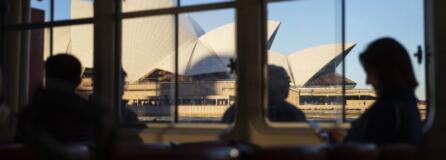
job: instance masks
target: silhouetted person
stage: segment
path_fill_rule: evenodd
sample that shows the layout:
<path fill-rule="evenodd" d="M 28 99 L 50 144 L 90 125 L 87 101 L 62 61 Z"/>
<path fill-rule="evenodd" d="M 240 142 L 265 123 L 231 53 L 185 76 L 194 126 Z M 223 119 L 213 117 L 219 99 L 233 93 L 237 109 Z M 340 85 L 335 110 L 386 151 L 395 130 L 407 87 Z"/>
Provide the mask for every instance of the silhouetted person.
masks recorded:
<path fill-rule="evenodd" d="M 136 113 L 132 110 L 131 110 L 127 104 L 128 104 L 128 100 L 123 99 L 125 88 L 126 82 L 125 84 L 125 79 L 127 76 L 127 74 L 122 68 L 121 73 L 121 82 L 122 82 L 120 90 L 120 97 L 122 98 L 120 108 L 121 106 L 121 118 L 122 122 L 127 123 L 139 123 L 138 117 Z"/>
<path fill-rule="evenodd" d="M 121 110 L 121 122 L 126 125 L 132 128 L 135 132 L 131 134 L 128 134 L 124 139 L 127 143 L 131 142 L 132 143 L 139 143 L 143 144 L 144 142 L 142 138 L 138 135 L 146 128 L 147 128 L 145 124 L 144 123 L 139 121 L 137 114 L 131 109 L 129 108 L 128 104 L 128 100 L 122 99 L 121 102 L 121 106 L 120 104 Z M 127 75 L 127 74 L 122 68 L 121 73 L 122 71 L 121 82 L 122 82 L 120 90 L 120 95 L 123 99 L 125 88 L 125 79 Z"/>
<path fill-rule="evenodd" d="M 130 127 L 135 130 L 137 130 L 137 134 L 126 134 L 126 137 L 122 138 L 127 142 L 125 143 L 143 143 L 143 140 L 139 137 L 139 133 L 143 131 L 144 128 L 146 128 L 146 125 L 140 121 L 139 120 L 137 115 L 134 111 L 129 108 L 128 104 L 128 100 L 122 99 L 121 100 L 121 104 L 119 105 L 120 109 L 120 123 L 124 125 L 122 126 Z M 125 79 L 127 75 L 127 74 L 122 68 L 121 71 L 121 85 L 119 89 L 119 97 L 123 98 L 124 93 L 125 89 Z M 93 94 L 88 98 L 92 101 L 94 101 L 95 95 Z M 119 144 L 121 137 L 116 137 Z M 93 85 L 94 87 L 94 83 L 93 81 Z M 94 75 L 94 70 L 93 73 Z"/>
<path fill-rule="evenodd" d="M 268 101 L 268 110 L 267 114 L 269 119 L 274 122 L 305 122 L 306 118 L 305 114 L 299 109 L 295 106 L 287 102 L 286 99 L 289 93 L 289 86 L 290 80 L 286 71 L 281 67 L 273 65 L 269 65 L 268 68 L 269 69 L 268 74 L 268 92 L 269 96 Z M 235 106 L 231 106 L 223 115 L 222 122 L 229 123 L 233 122 L 235 119 Z"/>
<path fill-rule="evenodd" d="M 23 111 L 20 115 L 18 140 L 30 144 L 43 153 L 46 159 L 78 159 L 84 156 L 76 152 L 80 150 L 74 150 L 68 145 L 77 144 L 87 144 L 90 149 L 96 149 L 98 141 L 102 135 L 100 130 L 104 127 L 103 124 L 102 113 L 99 107 L 94 105 L 88 101 L 75 94 L 75 90 L 81 81 L 81 64 L 78 59 L 71 55 L 65 54 L 59 54 L 48 58 L 45 64 L 45 88 L 38 90 L 31 100 L 29 105 L 25 107 Z"/>
<path fill-rule="evenodd" d="M 414 93 L 418 84 L 415 78 L 410 59 L 408 53 L 402 45 L 393 39 L 389 38 L 383 38 L 372 42 L 364 52 L 360 54 L 360 60 L 367 75 L 367 83 L 372 85 L 377 94 L 377 100 L 363 115 L 352 123 L 348 134 L 345 139 L 346 142 L 361 142 L 381 144 L 403 143 L 414 144 L 418 144 L 421 139 L 421 128 L 422 126 L 419 112 L 417 106 L 418 101 Z"/>

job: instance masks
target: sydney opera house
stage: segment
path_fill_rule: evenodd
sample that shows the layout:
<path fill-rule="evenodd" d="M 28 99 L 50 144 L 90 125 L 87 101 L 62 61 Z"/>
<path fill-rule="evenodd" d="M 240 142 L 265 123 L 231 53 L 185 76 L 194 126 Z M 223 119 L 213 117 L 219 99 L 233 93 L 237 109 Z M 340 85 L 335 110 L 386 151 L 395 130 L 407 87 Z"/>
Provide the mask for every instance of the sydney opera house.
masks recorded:
<path fill-rule="evenodd" d="M 227 24 L 206 32 L 202 28 L 195 20 L 185 13 L 179 17 L 178 35 L 179 39 L 178 48 L 178 63 L 175 67 L 175 18 L 171 16 L 162 16 L 124 20 L 122 34 L 122 65 L 127 74 L 126 81 L 127 83 L 124 98 L 127 102 L 128 107 L 137 112 L 141 120 L 162 120 L 162 117 L 170 117 L 172 112 L 174 83 L 173 79 L 176 66 L 179 74 L 178 97 L 179 114 L 181 120 L 190 120 L 197 118 L 212 120 L 218 120 L 229 106 L 235 103 L 236 85 L 236 79 L 228 67 L 232 59 L 236 59 L 235 27 L 234 23 Z M 309 119 L 329 119 L 339 116 L 343 101 L 342 92 L 343 77 L 335 71 L 342 60 L 342 56 L 347 54 L 355 47 L 355 43 L 347 43 L 343 52 L 341 44 L 327 44 L 303 49 L 287 55 L 270 50 L 268 54 L 268 63 L 283 67 L 287 72 L 290 78 L 290 88 L 288 101 L 304 111 Z M 93 26 L 84 25 L 64 28 L 55 28 L 53 53 L 70 53 L 78 56 L 85 68 L 84 81 L 79 91 L 84 94 L 92 91 L 91 80 L 93 61 Z M 347 117 L 354 118 L 365 110 L 374 100 L 375 95 L 373 91 L 366 89 L 355 89 L 356 82 L 346 78 L 345 84 L 347 89 L 345 98 L 348 111 Z M 127 0 L 123 2 L 123 11 L 173 6 L 173 2 L 164 0 L 151 3 L 135 0 Z M 71 0 L 71 18 L 84 17 L 92 14 L 91 2 L 80 0 Z M 268 21 L 268 46 L 272 45 L 281 23 L 276 21 Z M 49 48 L 45 47 L 45 55 L 49 55 Z M 49 39 L 45 33 L 45 44 Z"/>

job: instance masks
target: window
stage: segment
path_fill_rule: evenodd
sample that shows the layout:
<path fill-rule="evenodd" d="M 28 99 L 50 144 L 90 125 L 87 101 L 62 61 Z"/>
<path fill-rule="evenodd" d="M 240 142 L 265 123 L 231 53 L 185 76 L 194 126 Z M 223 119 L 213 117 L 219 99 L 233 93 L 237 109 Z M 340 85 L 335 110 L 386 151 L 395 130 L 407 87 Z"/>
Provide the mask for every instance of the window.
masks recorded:
<path fill-rule="evenodd" d="M 225 2 L 230 2 L 235 0 L 150 0 L 150 3 L 146 0 L 126 0 L 122 2 L 122 11 L 125 12 L 146 11 L 150 10 L 163 9 L 170 8 L 174 8 L 178 6 L 180 7 L 197 5 L 210 4 L 220 3 Z"/>
<path fill-rule="evenodd" d="M 30 0 L 31 9 L 35 9 L 39 10 L 44 11 L 44 21 L 47 22 L 67 20 L 82 19 L 89 18 L 93 17 L 93 0 Z"/>
<path fill-rule="evenodd" d="M 377 97 L 373 92 L 366 93 L 372 90 L 371 86 L 366 84 L 366 75 L 359 62 L 359 53 L 365 50 L 368 44 L 374 40 L 381 37 L 391 37 L 399 41 L 405 47 L 408 52 L 412 62 L 412 67 L 415 73 L 416 78 L 419 84 L 416 90 L 416 95 L 419 100 L 419 110 L 423 119 L 426 119 L 426 86 L 425 59 L 423 58 L 419 63 L 417 57 L 413 55 L 418 52 L 418 45 L 423 51 L 425 47 L 424 30 L 424 0 L 394 0 L 390 1 L 380 0 L 376 1 L 368 0 L 359 3 L 353 0 L 346 0 L 346 24 L 346 41 L 356 43 L 356 46 L 346 58 L 346 71 L 345 75 L 355 81 L 356 85 L 354 89 L 347 91 L 347 96 L 359 95 Z M 347 119 L 351 120 L 356 118 L 367 109 L 374 100 L 372 99 L 362 100 L 347 100 L 346 110 L 347 114 Z M 361 108 L 360 112 L 355 111 L 357 108 Z M 379 13 L 375 11 L 379 9 Z M 397 14 L 394 10 L 398 10 Z"/>
<path fill-rule="evenodd" d="M 123 107 L 134 111 L 142 121 L 171 122 L 179 123 L 210 122 L 219 122 L 224 112 L 236 103 L 237 78 L 230 66 L 236 58 L 235 0 L 193 0 L 189 1 L 157 0 L 149 2 L 142 0 L 122 0 L 122 12 L 115 18 L 122 22 L 121 35 L 116 41 L 120 44 L 120 55 L 122 55 L 122 68 L 126 75 L 124 86 Z M 276 85 L 278 81 L 287 87 L 284 97 L 289 105 L 302 112 L 308 120 L 332 121 L 341 119 L 346 121 L 353 120 L 362 114 L 376 100 L 376 95 L 371 87 L 366 84 L 365 77 L 358 60 L 358 54 L 374 39 L 385 36 L 393 37 L 401 41 L 411 54 L 418 52 L 418 46 L 424 47 L 423 0 L 367 1 L 361 3 L 350 0 L 345 0 L 345 9 L 340 0 L 327 1 L 323 0 L 284 1 L 272 0 L 267 4 L 268 12 L 266 38 L 268 63 L 282 69 L 277 72 L 269 67 L 270 74 L 284 73 L 280 79 L 272 79 L 274 75 L 269 75 L 270 86 Z M 93 63 L 93 0 L 31 0 L 30 22 L 18 26 L 23 31 L 32 30 L 31 37 L 32 52 L 37 52 L 44 57 L 66 51 L 79 56 L 84 66 L 84 80 L 78 91 L 88 97 L 93 88 L 92 78 L 94 74 Z M 412 62 L 420 85 L 417 90 L 420 111 L 425 119 L 426 101 L 425 63 L 418 64 L 418 59 L 412 56 Z M 273 102 L 280 91 L 269 92 L 269 101 Z M 379 14 L 374 14 L 373 9 L 384 7 Z M 268 109 L 268 115 L 275 115 L 274 110 Z M 399 9 L 398 15 L 391 12 L 395 9 Z M 33 66 L 43 64 L 29 64 Z"/>
<path fill-rule="evenodd" d="M 122 0 L 122 13 L 113 13 L 116 7 L 106 0 L 30 0 L 30 14 L 24 14 L 27 10 L 11 9 L 15 15 L 10 16 L 20 24 L 5 27 L 15 33 L 5 35 L 6 44 L 14 44 L 6 47 L 5 58 L 2 64 L 8 81 L 15 83 L 7 88 L 8 104 L 16 109 L 26 103 L 27 90 L 43 84 L 43 59 L 49 55 L 69 51 L 76 55 L 85 54 L 81 59 L 84 66 L 83 82 L 78 92 L 88 98 L 94 89 L 102 103 L 109 105 L 116 111 L 114 116 L 117 120 L 129 111 L 137 114 L 139 121 L 151 123 L 169 123 L 169 125 L 149 125 L 152 130 L 142 134 L 151 134 L 153 130 L 161 130 L 157 136 L 143 136 L 158 141 L 174 141 L 179 137 L 185 139 L 191 137 L 203 140 L 216 139 L 226 125 L 216 125 L 228 108 L 237 104 L 238 115 L 228 138 L 251 142 L 260 140 L 266 143 L 272 142 L 279 144 L 313 143 L 317 140 L 296 134 L 311 133 L 306 124 L 268 123 L 267 117 L 271 122 L 297 122 L 289 119 L 282 120 L 274 119 L 283 115 L 270 109 L 264 117 L 265 108 L 272 106 L 264 102 L 277 94 L 271 94 L 267 97 L 264 80 L 268 75 L 265 71 L 264 57 L 268 56 L 269 63 L 283 68 L 286 76 L 280 82 L 286 87 L 287 102 L 294 110 L 300 109 L 308 120 L 327 121 L 353 120 L 362 114 L 377 99 L 373 89 L 365 83 L 365 76 L 358 62 L 358 55 L 368 43 L 379 37 L 390 36 L 399 39 L 412 55 L 418 51 L 418 44 L 423 48 L 424 35 L 422 0 L 384 0 L 357 2 L 352 0 L 270 0 L 267 4 L 267 14 L 260 12 L 265 1 L 257 0 L 185 0 L 180 2 L 173 0 Z M 427 102 L 425 88 L 425 63 L 419 64 L 413 56 L 413 65 L 420 85 L 417 91 L 421 113 L 424 119 Z M 126 82 L 119 86 L 125 89 L 121 104 L 116 95 L 121 93 L 116 88 L 121 67 L 127 73 Z M 236 57 L 237 63 L 237 77 L 229 67 Z M 267 31 L 260 25 L 265 15 L 269 21 Z M 172 125 L 179 123 L 211 123 L 208 125 Z M 74 4 L 88 5 L 77 11 Z M 101 6 L 96 8 L 94 18 L 92 14 L 94 4 Z M 90 64 L 93 57 L 101 63 Z M 237 34 L 233 23 L 237 20 L 238 24 Z M 93 84 L 92 77 L 102 80 Z M 280 73 L 269 68 L 270 73 Z M 239 47 L 231 46 L 237 42 Z M 29 75 L 23 71 L 29 69 Z M 345 8 L 340 4 L 345 1 Z M 8 1 L 14 3 L 23 1 Z M 149 61 L 160 62 L 154 64 Z"/>
<path fill-rule="evenodd" d="M 172 122 L 219 122 L 225 110 L 230 106 L 229 101 L 229 96 L 235 96 L 235 90 L 222 92 L 222 87 L 235 88 L 235 77 L 228 67 L 231 59 L 235 59 L 235 15 L 234 8 L 236 3 L 230 0 L 194 1 L 157 0 L 150 1 L 140 0 L 127 0 L 120 2 L 122 12 L 115 17 L 121 20 L 122 24 L 120 38 L 113 40 L 119 43 L 123 74 L 126 78 L 122 86 L 123 90 L 122 104 L 119 109 L 123 116 L 129 115 L 127 111 L 133 111 L 141 121 Z M 93 92 L 93 78 L 95 74 L 93 66 L 93 12 L 94 0 L 31 0 L 30 5 L 32 9 L 31 18 L 39 23 L 20 25 L 25 29 L 37 27 L 42 29 L 43 44 L 37 44 L 37 36 L 34 44 L 41 48 L 39 54 L 43 60 L 50 55 L 67 52 L 78 57 L 84 66 L 83 81 L 78 90 L 79 94 L 88 99 Z M 224 99 L 222 103 L 217 103 L 217 99 Z M 41 71 L 43 63 L 31 65 L 40 65 Z M 35 73 L 44 74 L 40 71 Z M 217 19 L 212 17 L 222 17 Z"/>
<path fill-rule="evenodd" d="M 342 72 L 338 72 L 341 65 L 343 52 L 342 49 L 342 43 L 339 35 L 341 31 L 338 23 L 339 19 L 339 15 L 335 14 L 338 9 L 337 1 L 315 0 L 306 0 L 304 1 L 270 2 L 268 5 L 268 57 L 269 71 L 268 75 L 269 95 L 269 101 L 267 109 L 268 117 L 271 121 L 290 122 L 302 121 L 306 118 L 308 120 L 333 120 L 341 118 L 341 113 L 343 102 L 342 89 Z M 351 43 L 347 43 L 345 52 L 349 52 L 355 45 Z M 347 85 L 351 85 L 352 81 L 348 81 Z M 285 99 L 287 105 L 282 104 Z"/>
<path fill-rule="evenodd" d="M 29 66 L 27 66 L 29 73 L 28 91 L 28 96 L 32 96 L 34 92 L 44 84 L 44 61 L 51 55 L 67 53 L 72 54 L 79 58 L 83 66 L 84 73 L 83 80 L 77 90 L 80 95 L 87 99 L 92 92 L 92 87 L 93 49 L 93 29 L 92 18 L 93 6 L 91 1 L 65 0 L 58 1 L 42 0 L 40 1 L 34 0 L 29 1 L 29 11 L 27 15 L 29 18 L 22 21 L 23 24 L 16 26 L 24 35 L 29 33 L 29 49 L 27 53 L 22 56 L 29 57 Z M 85 12 L 80 13 L 77 7 L 78 3 L 90 3 L 90 7 L 82 7 Z M 71 19 L 79 19 L 84 18 L 83 22 L 76 22 Z M 66 24 L 55 24 L 64 20 Z M 25 43 L 22 47 L 28 46 Z"/>
<path fill-rule="evenodd" d="M 82 80 L 80 85 L 77 89 L 77 93 L 88 100 L 93 91 L 93 81 L 92 77 L 94 73 L 93 64 L 93 24 L 88 24 L 86 25 L 75 25 L 59 27 L 53 27 L 53 33 L 51 38 L 47 31 L 45 34 L 45 42 L 47 47 L 44 51 L 44 61 L 51 55 L 63 54 L 67 53 L 76 56 L 80 61 L 83 67 Z M 48 47 L 52 45 L 52 49 Z M 49 40 L 52 39 L 52 41 Z"/>
<path fill-rule="evenodd" d="M 418 61 L 417 57 L 411 55 L 418 53 L 418 45 L 423 51 L 424 45 L 424 25 L 423 0 L 365 1 L 358 2 L 353 0 L 345 0 L 345 8 L 343 8 L 342 1 L 306 0 L 300 1 L 268 2 L 268 31 L 267 35 L 268 57 L 268 64 L 284 69 L 284 78 L 289 77 L 289 85 L 287 101 L 294 108 L 303 112 L 308 120 L 325 121 L 335 121 L 339 120 L 348 121 L 356 119 L 374 103 L 376 95 L 372 87 L 366 84 L 366 77 L 358 56 L 370 42 L 381 37 L 391 37 L 400 41 L 409 52 L 419 85 L 416 91 L 419 102 L 419 110 L 424 120 L 426 116 L 426 86 L 425 60 Z M 269 67 L 269 73 L 270 89 L 269 100 L 274 101 L 277 96 L 277 80 L 270 76 L 279 76 L 276 69 Z M 268 113 L 269 119 L 274 122 L 273 116 L 285 116 L 272 113 Z M 275 112 L 269 107 L 267 112 Z M 270 106 L 275 102 L 268 102 Z M 398 13 L 393 12 L 398 9 Z"/>
<path fill-rule="evenodd" d="M 158 0 L 150 3 L 140 0 L 127 0 L 122 3 L 123 10 L 122 29 L 122 63 L 123 69 L 126 73 L 126 86 L 123 98 L 128 103 L 120 109 L 132 109 L 137 115 L 139 120 L 144 122 L 187 123 L 219 123 L 224 113 L 230 106 L 229 97 L 235 95 L 235 85 L 236 79 L 228 65 L 236 58 L 235 41 L 235 13 L 233 7 L 234 3 L 215 3 L 227 1 L 185 1 L 178 7 L 175 1 Z M 200 11 L 188 12 L 188 6 L 208 3 L 217 4 L 217 10 L 206 9 L 206 4 Z M 176 8 L 185 7 L 185 12 L 177 13 Z M 161 14 L 153 12 L 154 10 L 165 11 Z M 230 90 L 222 90 L 222 88 L 233 88 Z M 149 103 L 139 103 L 145 100 Z M 136 13 L 141 15 L 132 16 Z M 125 15 L 133 15 L 128 17 Z"/>

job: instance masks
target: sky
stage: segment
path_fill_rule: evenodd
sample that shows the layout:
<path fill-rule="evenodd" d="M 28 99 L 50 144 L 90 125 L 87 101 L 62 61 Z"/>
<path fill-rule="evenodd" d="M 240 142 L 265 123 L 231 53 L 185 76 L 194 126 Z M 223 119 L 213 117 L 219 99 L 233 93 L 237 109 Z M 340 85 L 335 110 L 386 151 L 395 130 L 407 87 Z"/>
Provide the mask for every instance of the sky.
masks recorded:
<path fill-rule="evenodd" d="M 417 64 L 412 54 L 416 52 L 418 44 L 424 47 L 424 31 L 423 0 L 346 0 L 346 42 L 356 43 L 355 47 L 349 54 L 346 59 L 346 77 L 356 82 L 357 84 L 356 88 L 372 88 L 364 82 L 366 77 L 359 62 L 358 57 L 359 53 L 364 50 L 370 42 L 380 37 L 391 37 L 396 39 L 402 43 L 410 53 L 415 72 L 420 85 L 416 92 L 419 99 L 425 99 L 425 81 L 424 64 Z M 270 3 L 268 6 L 268 19 L 281 22 L 281 24 L 274 41 L 271 50 L 287 55 L 306 48 L 326 44 L 341 42 L 342 33 L 341 30 L 341 14 L 340 0 L 301 0 L 294 1 Z M 196 20 L 205 31 L 209 31 L 225 24 L 230 23 L 235 21 L 235 9 L 223 9 L 210 11 L 189 13 L 189 16 Z M 55 20 L 65 20 L 70 18 L 70 0 L 55 0 Z M 229 1 L 231 0 L 182 0 L 181 5 L 189 5 Z M 49 10 L 49 0 L 43 0 L 41 3 L 36 0 L 32 0 L 32 7 Z M 340 74 L 341 64 L 337 69 Z M 149 2 L 152 0 L 141 0 Z"/>

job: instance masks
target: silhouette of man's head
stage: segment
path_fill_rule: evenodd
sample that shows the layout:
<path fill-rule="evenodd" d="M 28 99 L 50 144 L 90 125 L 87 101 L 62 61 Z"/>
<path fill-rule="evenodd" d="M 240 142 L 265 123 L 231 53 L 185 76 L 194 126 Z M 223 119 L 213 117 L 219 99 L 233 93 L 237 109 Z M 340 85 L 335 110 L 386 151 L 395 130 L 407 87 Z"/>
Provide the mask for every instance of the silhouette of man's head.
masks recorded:
<path fill-rule="evenodd" d="M 418 84 L 414 75 L 409 55 L 407 51 L 400 43 L 395 40 L 391 38 L 381 38 L 371 43 L 368 47 L 364 52 L 360 54 L 360 60 L 364 68 L 367 73 L 367 79 L 368 83 L 372 84 L 378 92 L 385 90 L 402 89 L 415 89 Z"/>
<path fill-rule="evenodd" d="M 281 67 L 273 65 L 269 65 L 268 68 L 268 74 L 269 96 L 271 100 L 271 98 L 278 99 L 286 99 L 288 96 L 290 84 L 289 85 L 290 80 L 287 73 L 285 69 Z"/>
<path fill-rule="evenodd" d="M 81 79 L 80 75 L 81 77 L 82 67 L 80 61 L 75 57 L 71 55 L 67 54 L 58 54 L 48 58 L 45 64 L 45 71 L 47 80 L 52 79 L 60 80 L 68 82 L 76 86 L 80 85 Z"/>

